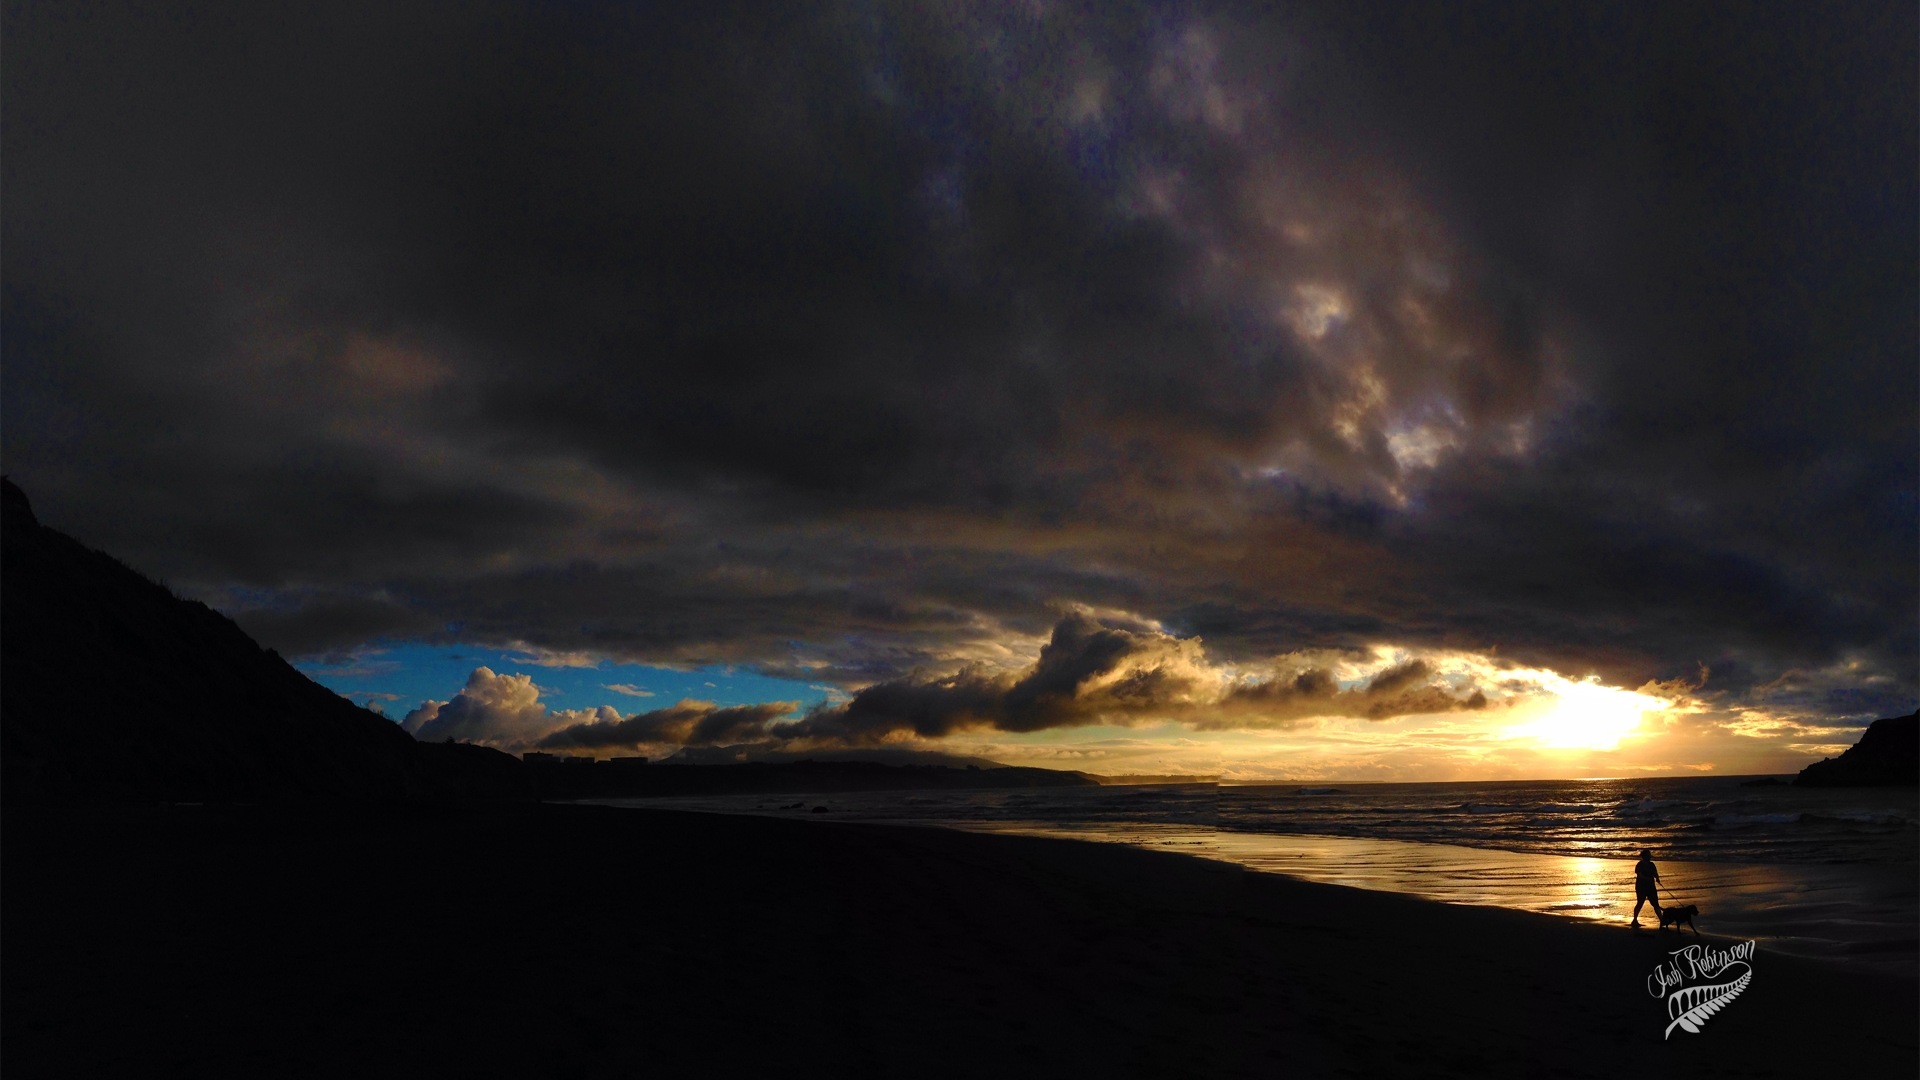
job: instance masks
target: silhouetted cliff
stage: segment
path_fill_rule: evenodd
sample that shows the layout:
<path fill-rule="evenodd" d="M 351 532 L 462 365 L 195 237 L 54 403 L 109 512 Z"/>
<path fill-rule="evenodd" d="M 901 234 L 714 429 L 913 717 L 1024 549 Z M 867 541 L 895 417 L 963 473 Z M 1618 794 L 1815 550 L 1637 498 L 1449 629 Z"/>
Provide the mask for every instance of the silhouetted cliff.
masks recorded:
<path fill-rule="evenodd" d="M 1905 786 L 1920 784 L 1920 712 L 1911 715 L 1876 720 L 1863 734 L 1857 744 L 1844 752 L 1839 758 L 1829 759 L 1807 766 L 1794 781 L 1795 786 L 1810 787 Z"/>
<path fill-rule="evenodd" d="M 0 605 L 0 782 L 6 801 L 241 801 L 306 799 L 381 800 L 446 795 L 513 795 L 529 791 L 521 763 L 496 751 L 419 744 L 394 724 L 331 693 L 246 636 L 232 621 L 198 602 L 184 600 L 121 563 L 37 522 L 25 495 L 9 481 L 0 481 Z"/>

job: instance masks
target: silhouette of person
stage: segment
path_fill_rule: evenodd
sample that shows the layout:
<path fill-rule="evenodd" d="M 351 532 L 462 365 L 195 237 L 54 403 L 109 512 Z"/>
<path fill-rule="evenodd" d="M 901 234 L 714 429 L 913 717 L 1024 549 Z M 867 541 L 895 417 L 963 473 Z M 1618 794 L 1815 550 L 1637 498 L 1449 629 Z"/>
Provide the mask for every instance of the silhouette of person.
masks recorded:
<path fill-rule="evenodd" d="M 1651 902 L 1657 918 L 1664 913 L 1657 895 L 1657 887 L 1660 879 L 1657 867 L 1651 859 L 1649 849 L 1642 849 L 1639 860 L 1635 865 L 1636 888 L 1636 900 L 1631 925 L 1638 926 L 1640 910 L 1644 904 Z"/>

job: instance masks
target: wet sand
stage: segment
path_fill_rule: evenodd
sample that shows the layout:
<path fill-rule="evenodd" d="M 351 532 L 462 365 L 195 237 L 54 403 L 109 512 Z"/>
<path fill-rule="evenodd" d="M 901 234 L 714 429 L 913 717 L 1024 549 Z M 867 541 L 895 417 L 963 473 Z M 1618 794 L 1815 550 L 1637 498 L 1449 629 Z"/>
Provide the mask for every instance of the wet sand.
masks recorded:
<path fill-rule="evenodd" d="M 1169 853 L 1041 838 L 577 806 L 360 810 L 245 808 L 5 810 L 0 1055 L 10 1076 L 410 1076 L 587 1077 L 812 1074 L 851 1076 L 1274 1076 L 1278 1075 L 1641 1076 L 1912 1076 L 1920 1065 L 1920 979 L 1758 951 L 1749 988 L 1694 1033 L 1662 1038 L 1669 1019 L 1645 983 L 1679 938 L 1521 912 L 1459 906 L 1280 877 Z"/>
<path fill-rule="evenodd" d="M 1572 857 L 1416 842 L 1298 834 L 1251 833 L 1172 826 L 1040 826 L 1017 824 L 970 824 L 972 831 L 1052 836 L 1171 850 L 1236 863 L 1250 869 L 1313 881 L 1397 893 L 1444 902 L 1538 912 L 1628 927 L 1634 913 L 1634 860 Z M 1702 909 L 1698 928 L 1734 940 L 1754 939 L 1765 950 L 1908 973 L 1920 968 L 1920 930 L 1914 916 L 1916 865 L 1741 864 L 1661 860 L 1663 902 L 1670 905 L 1693 904 Z M 1644 925 L 1657 928 L 1657 916 L 1650 905 L 1639 913 Z"/>

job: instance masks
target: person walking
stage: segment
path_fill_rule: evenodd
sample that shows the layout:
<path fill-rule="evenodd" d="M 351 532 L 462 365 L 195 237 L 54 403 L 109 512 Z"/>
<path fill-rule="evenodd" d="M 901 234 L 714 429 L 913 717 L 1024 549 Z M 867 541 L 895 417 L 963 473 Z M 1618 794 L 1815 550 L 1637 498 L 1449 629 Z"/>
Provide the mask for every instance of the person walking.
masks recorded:
<path fill-rule="evenodd" d="M 1639 915 L 1642 905 L 1651 902 L 1657 919 L 1664 913 L 1657 895 L 1658 886 L 1660 879 L 1656 865 L 1651 859 L 1649 849 L 1642 849 L 1639 860 L 1635 867 L 1636 891 L 1636 901 L 1630 926 L 1640 926 Z"/>

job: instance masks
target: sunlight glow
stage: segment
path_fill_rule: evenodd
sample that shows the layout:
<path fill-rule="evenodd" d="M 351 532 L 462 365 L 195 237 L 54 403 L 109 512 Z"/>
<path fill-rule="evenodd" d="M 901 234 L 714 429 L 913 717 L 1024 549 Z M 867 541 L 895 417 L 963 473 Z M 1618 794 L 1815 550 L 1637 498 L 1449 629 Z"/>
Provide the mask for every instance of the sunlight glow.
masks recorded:
<path fill-rule="evenodd" d="M 1565 681 L 1552 688 L 1553 699 L 1540 714 L 1525 722 L 1505 729 L 1505 737 L 1531 739 L 1536 745 L 1551 749 L 1611 750 L 1640 729 L 1644 714 L 1670 708 L 1674 702 L 1643 693 L 1604 685 L 1592 678 L 1582 681 Z"/>

